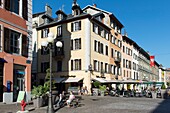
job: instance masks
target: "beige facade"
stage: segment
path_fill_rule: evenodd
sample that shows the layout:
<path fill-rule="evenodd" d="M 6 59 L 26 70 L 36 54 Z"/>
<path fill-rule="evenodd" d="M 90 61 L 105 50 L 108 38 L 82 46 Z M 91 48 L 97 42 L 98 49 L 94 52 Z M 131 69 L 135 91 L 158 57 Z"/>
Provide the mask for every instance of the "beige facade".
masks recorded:
<path fill-rule="evenodd" d="M 42 31 L 48 28 L 48 32 L 52 32 L 55 36 L 55 42 L 58 40 L 62 41 L 64 46 L 62 47 L 64 53 L 62 57 L 55 55 L 56 49 L 53 55 L 53 62 L 52 67 L 54 78 L 63 78 L 66 80 L 62 81 L 65 85 L 62 90 L 67 90 L 67 87 L 77 85 L 81 87 L 83 86 L 87 86 L 88 91 L 91 92 L 92 85 L 91 82 L 97 78 L 104 79 L 105 81 L 109 80 L 113 80 L 120 79 L 120 75 L 121 73 L 120 68 L 120 64 L 121 60 L 116 60 L 121 57 L 121 28 L 124 26 L 114 16 L 107 12 L 92 6 L 88 6 L 81 10 L 77 4 L 74 4 L 73 14 L 75 14 L 74 11 L 79 10 L 79 12 L 87 12 L 85 13 L 81 13 L 77 15 L 72 15 L 71 17 L 67 17 L 60 9 L 57 13 L 59 17 L 65 17 L 65 21 L 54 21 L 37 27 L 37 40 L 38 58 L 37 56 L 38 62 L 38 70 L 37 79 L 40 79 L 39 84 L 44 81 L 45 75 L 45 70 L 49 65 L 49 54 L 42 54 L 41 42 L 47 40 L 47 35 L 42 37 Z M 113 23 L 111 27 L 111 21 L 113 21 L 117 24 L 115 28 L 113 27 Z M 70 79 L 79 81 L 72 81 L 68 83 L 66 81 Z M 89 12 L 93 12 L 97 16 L 93 16 Z M 61 32 L 57 30 L 61 26 Z M 114 50 L 111 53 L 111 47 Z M 50 19 L 45 17 L 44 21 L 45 23 L 45 19 Z M 92 65 L 92 69 L 88 68 Z M 56 82 L 61 82 L 58 80 L 56 79 Z M 62 36 L 59 36 L 60 32 Z M 45 62 L 47 66 L 45 68 Z M 100 20 L 97 19 L 100 18 Z"/>
<path fill-rule="evenodd" d="M 111 84 L 122 83 L 122 81 L 135 80 L 141 81 L 145 78 L 149 81 L 157 81 L 159 73 L 158 70 L 159 64 L 156 63 L 156 66 L 151 68 L 150 63 L 149 55 L 132 40 L 125 36 L 122 37 L 121 32 L 123 26 L 117 18 L 111 13 L 100 9 L 95 6 L 87 6 L 82 10 L 78 4 L 73 3 L 72 8 L 72 15 L 66 15 L 63 11 L 59 10 L 55 13 L 57 14 L 57 19 L 53 19 L 50 14 L 46 13 L 47 11 L 40 16 L 39 15 L 42 24 L 39 24 L 35 31 L 37 38 L 37 76 L 36 76 L 38 80 L 37 84 L 43 84 L 45 81 L 46 69 L 49 68 L 49 55 L 48 51 L 44 51 L 43 47 L 41 45 L 42 42 L 47 40 L 47 34 L 51 31 L 54 35 L 55 40 L 53 48 L 54 48 L 52 64 L 53 79 L 55 80 L 58 85 L 61 85 L 58 90 L 67 90 L 69 86 L 87 87 L 89 94 L 93 86 L 92 82 L 97 81 L 104 83 Z M 63 48 L 56 48 L 55 43 L 60 40 L 63 44 Z"/>

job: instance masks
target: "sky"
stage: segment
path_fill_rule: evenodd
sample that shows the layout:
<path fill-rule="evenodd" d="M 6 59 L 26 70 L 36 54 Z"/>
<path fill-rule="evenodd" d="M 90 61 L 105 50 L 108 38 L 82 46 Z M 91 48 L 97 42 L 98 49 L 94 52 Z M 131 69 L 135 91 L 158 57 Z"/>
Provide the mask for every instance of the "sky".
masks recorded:
<path fill-rule="evenodd" d="M 170 0 L 77 0 L 77 3 L 81 6 L 79 7 L 83 8 L 88 5 L 91 5 L 96 4 L 98 8 L 113 13 L 124 26 L 124 28 L 128 34 L 129 39 L 130 38 L 146 51 L 147 51 L 151 54 L 149 55 L 154 55 L 156 60 L 158 64 L 162 64 L 165 68 L 170 68 L 170 15 Z M 45 11 L 45 5 L 47 4 L 52 8 L 53 18 L 56 18 L 55 12 L 60 9 L 62 9 L 66 14 L 70 14 L 73 0 L 33 0 L 33 14 L 36 13 Z M 122 33 L 124 32 L 123 30 Z"/>

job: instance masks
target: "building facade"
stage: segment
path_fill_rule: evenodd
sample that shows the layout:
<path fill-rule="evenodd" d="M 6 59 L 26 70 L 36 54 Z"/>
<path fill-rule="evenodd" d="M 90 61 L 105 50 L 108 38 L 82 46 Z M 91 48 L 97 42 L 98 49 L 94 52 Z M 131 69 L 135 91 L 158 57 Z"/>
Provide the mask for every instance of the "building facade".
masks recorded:
<path fill-rule="evenodd" d="M 26 93 L 26 100 L 30 100 L 31 98 L 31 71 L 32 49 L 32 0 L 0 0 L 0 60 L 0 74 L 0 101 L 2 101 L 5 103 L 17 102 L 17 99 L 19 91 L 25 91 Z"/>
<path fill-rule="evenodd" d="M 54 47 L 55 49 L 53 55 L 53 72 L 54 78 L 57 83 L 64 83 L 63 89 L 67 90 L 68 86 L 74 86 L 87 87 L 88 91 L 91 92 L 92 85 L 92 81 L 95 80 L 102 82 L 106 82 L 108 81 L 121 79 L 121 70 L 120 66 L 121 60 L 121 30 L 123 26 L 113 14 L 109 12 L 96 8 L 96 6 L 88 6 L 83 9 L 81 9 L 79 5 L 75 2 L 73 2 L 72 9 L 72 15 L 67 15 L 61 10 L 56 11 L 57 19 L 52 19 L 49 14 L 45 14 L 41 17 L 44 19 L 44 24 L 37 26 L 37 51 L 38 55 L 37 59 L 38 65 L 37 63 L 38 68 L 37 79 L 39 80 L 39 84 L 43 84 L 45 81 L 45 73 L 47 68 L 49 68 L 49 52 L 43 50 L 43 47 L 41 47 L 41 42 L 47 40 L 47 34 L 50 32 L 54 33 L 55 37 L 55 41 L 62 41 L 64 46 L 61 48 Z"/>
<path fill-rule="evenodd" d="M 52 18 L 51 13 L 52 9 L 47 5 L 44 12 L 34 14 L 33 22 L 33 26 L 34 48 L 33 46 L 34 51 L 32 73 L 35 74 L 36 84 L 39 85 L 39 84 L 43 85 L 45 81 L 46 70 L 48 69 L 50 64 L 49 51 L 47 51 L 41 45 L 42 41 L 47 41 L 48 37 L 48 33 L 53 32 L 55 41 L 54 39 L 52 62 L 53 78 L 58 86 L 58 90 L 67 90 L 71 86 L 87 87 L 87 88 L 90 93 L 94 81 L 98 81 L 104 84 L 112 84 L 115 88 L 114 84 L 121 84 L 123 80 L 125 83 L 138 84 L 144 81 L 158 81 L 159 77 L 159 64 L 156 62 L 154 67 L 150 67 L 150 55 L 144 50 L 140 47 L 132 40 L 126 36 L 122 36 L 121 32 L 123 27 L 124 27 L 118 19 L 111 13 L 107 11 L 97 8 L 95 4 L 92 6 L 88 5 L 82 10 L 75 0 L 72 5 L 72 14 L 67 15 L 61 10 L 56 11 L 57 18 Z M 64 47 L 60 48 L 56 47 L 55 44 L 57 41 L 61 41 Z"/>

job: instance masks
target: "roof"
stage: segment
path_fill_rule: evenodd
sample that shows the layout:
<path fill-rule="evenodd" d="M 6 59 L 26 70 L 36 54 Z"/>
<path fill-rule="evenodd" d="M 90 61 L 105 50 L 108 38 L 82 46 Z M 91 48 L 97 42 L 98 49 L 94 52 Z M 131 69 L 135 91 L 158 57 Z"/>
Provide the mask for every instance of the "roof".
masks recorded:
<path fill-rule="evenodd" d="M 119 24 L 122 29 L 124 27 L 122 23 L 118 20 L 114 14 L 110 12 L 97 8 L 90 5 L 86 6 L 84 9 L 83 7 L 83 11 L 89 8 L 93 9 L 97 11 L 99 11 L 107 14 Z"/>
<path fill-rule="evenodd" d="M 33 14 L 33 18 L 38 17 L 40 15 L 45 14 L 45 12 L 41 12 Z"/>

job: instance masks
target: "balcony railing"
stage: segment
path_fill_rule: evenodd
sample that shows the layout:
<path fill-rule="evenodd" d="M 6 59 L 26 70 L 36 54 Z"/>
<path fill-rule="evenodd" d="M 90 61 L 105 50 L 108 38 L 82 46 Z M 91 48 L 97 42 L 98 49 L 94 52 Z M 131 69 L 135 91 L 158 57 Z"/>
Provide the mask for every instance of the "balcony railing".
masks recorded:
<path fill-rule="evenodd" d="M 53 55 L 53 56 L 56 60 L 61 59 L 63 59 L 65 57 L 64 52 L 65 51 L 55 51 Z"/>
<path fill-rule="evenodd" d="M 114 57 L 114 61 L 117 63 L 120 63 L 121 62 L 121 58 L 119 57 Z"/>

